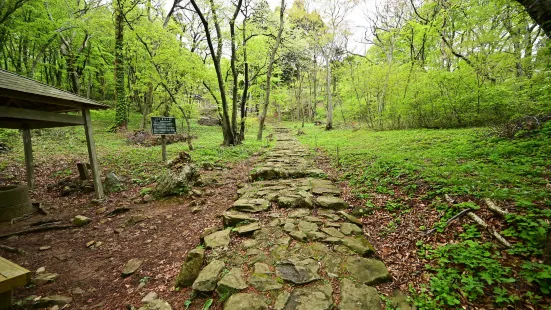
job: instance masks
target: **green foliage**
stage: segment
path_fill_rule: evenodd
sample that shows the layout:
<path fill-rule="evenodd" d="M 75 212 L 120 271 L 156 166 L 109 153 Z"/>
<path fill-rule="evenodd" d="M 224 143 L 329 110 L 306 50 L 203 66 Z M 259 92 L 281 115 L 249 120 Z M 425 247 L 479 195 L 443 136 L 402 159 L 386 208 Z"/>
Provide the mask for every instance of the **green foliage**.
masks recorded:
<path fill-rule="evenodd" d="M 210 298 L 206 300 L 202 307 L 202 310 L 207 310 L 211 308 L 209 307 L 211 307 L 213 303 L 213 299 L 211 298 Z"/>

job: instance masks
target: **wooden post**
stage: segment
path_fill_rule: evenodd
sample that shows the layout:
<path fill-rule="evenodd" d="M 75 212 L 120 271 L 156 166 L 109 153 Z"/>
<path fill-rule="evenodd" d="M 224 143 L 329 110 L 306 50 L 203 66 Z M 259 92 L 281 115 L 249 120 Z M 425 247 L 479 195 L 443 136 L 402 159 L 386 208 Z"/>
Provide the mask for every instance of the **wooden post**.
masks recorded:
<path fill-rule="evenodd" d="M 26 168 L 26 172 L 27 182 L 29 189 L 33 189 L 34 187 L 34 173 L 33 158 L 32 143 L 30 129 L 26 128 L 27 129 L 23 129 L 23 138 L 25 158 Z"/>
<path fill-rule="evenodd" d="M 0 309 L 4 310 L 4 309 L 8 310 L 9 309 L 13 309 L 12 294 L 12 290 L 8 290 L 8 291 L 1 293 L 0 294 Z"/>
<path fill-rule="evenodd" d="M 161 135 L 161 140 L 162 154 L 162 158 L 163 162 L 165 162 L 167 161 L 166 146 L 166 137 L 165 135 Z"/>
<path fill-rule="evenodd" d="M 97 158 L 92 126 L 89 109 L 83 107 L 82 112 L 84 120 L 84 126 L 89 156 L 91 167 L 96 199 L 103 199 L 104 197 L 103 187 L 101 181 L 101 176 L 98 162 Z"/>

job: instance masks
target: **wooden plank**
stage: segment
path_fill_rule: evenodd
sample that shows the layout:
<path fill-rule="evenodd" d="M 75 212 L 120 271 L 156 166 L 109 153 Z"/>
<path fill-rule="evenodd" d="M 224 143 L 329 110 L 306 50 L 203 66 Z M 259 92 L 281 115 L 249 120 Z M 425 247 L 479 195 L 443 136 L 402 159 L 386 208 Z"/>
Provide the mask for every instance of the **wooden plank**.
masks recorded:
<path fill-rule="evenodd" d="M 0 293 L 2 293 L 13 290 L 15 288 L 26 285 L 30 282 L 31 275 L 30 271 L 0 256 Z"/>
<path fill-rule="evenodd" d="M 75 125 L 83 125 L 84 121 L 81 116 L 69 115 L 57 113 L 48 112 L 26 109 L 12 108 L 8 107 L 0 106 L 0 115 L 4 118 L 11 118 L 24 120 L 39 121 L 55 122 L 68 124 Z"/>
<path fill-rule="evenodd" d="M 26 128 L 27 129 L 23 129 L 23 140 L 25 157 L 26 171 L 27 182 L 29 189 L 34 189 L 34 182 L 35 178 L 33 162 L 33 155 L 31 135 L 30 129 Z"/>
<path fill-rule="evenodd" d="M 27 128 L 32 130 L 33 129 L 54 128 L 61 127 L 74 126 L 78 126 L 78 125 L 62 123 L 53 122 L 39 121 L 23 121 L 16 119 L 4 119 L 0 118 L 0 128 L 17 129 L 23 129 Z"/>
<path fill-rule="evenodd" d="M 96 198 L 99 199 L 104 199 L 103 187 L 101 181 L 101 177 L 98 160 L 97 160 L 95 144 L 93 134 L 92 123 L 91 121 L 89 109 L 83 109 L 82 112 L 85 125 L 84 125 L 90 162 Z"/>

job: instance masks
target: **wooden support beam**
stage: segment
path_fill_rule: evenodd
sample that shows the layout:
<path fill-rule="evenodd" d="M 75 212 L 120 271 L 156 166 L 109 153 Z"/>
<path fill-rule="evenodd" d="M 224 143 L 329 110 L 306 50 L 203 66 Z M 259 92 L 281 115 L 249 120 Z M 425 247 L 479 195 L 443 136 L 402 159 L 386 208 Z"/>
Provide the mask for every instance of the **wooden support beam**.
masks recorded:
<path fill-rule="evenodd" d="M 84 121 L 81 116 L 71 115 L 57 113 L 26 109 L 15 108 L 0 106 L 0 116 L 3 118 L 8 118 L 24 120 L 37 121 L 42 121 L 60 123 L 71 125 L 84 125 Z"/>
<path fill-rule="evenodd" d="M 35 177 L 34 173 L 33 156 L 32 145 L 31 134 L 30 129 L 27 128 L 22 130 L 23 134 L 23 139 L 24 149 L 26 168 L 26 172 L 27 182 L 29 189 L 34 189 L 34 181 Z"/>
<path fill-rule="evenodd" d="M 93 134 L 92 124 L 89 109 L 85 108 L 82 111 L 86 138 L 92 174 L 96 198 L 99 199 L 103 199 L 104 197 L 103 187 L 101 181 L 101 177 L 98 160 L 97 160 L 95 144 Z"/>

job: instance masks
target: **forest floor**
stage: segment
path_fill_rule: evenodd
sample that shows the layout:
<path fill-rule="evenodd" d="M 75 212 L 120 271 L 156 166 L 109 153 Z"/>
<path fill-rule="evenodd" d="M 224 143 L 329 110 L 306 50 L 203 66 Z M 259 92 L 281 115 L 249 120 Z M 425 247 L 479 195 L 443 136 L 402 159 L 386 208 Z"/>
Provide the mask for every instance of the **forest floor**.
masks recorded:
<path fill-rule="evenodd" d="M 551 304 L 549 296 L 551 269 L 542 263 L 541 246 L 549 225 L 551 137 L 545 130 L 511 140 L 487 136 L 488 129 L 434 130 L 419 130 L 376 132 L 343 128 L 328 132 L 314 125 L 301 129 L 306 133 L 297 137 L 316 155 L 316 162 L 342 190 L 342 197 L 352 206 L 350 210 L 363 221 L 366 236 L 376 249 L 376 254 L 386 265 L 394 281 L 377 288 L 384 298 L 396 289 L 410 293 L 419 309 L 457 308 L 490 309 L 496 308 L 543 309 Z M 38 296 L 61 295 L 73 297 L 72 309 L 120 309 L 130 304 L 137 305 L 147 292 L 154 291 L 176 309 L 185 309 L 183 305 L 194 297 L 189 289 L 174 289 L 174 282 L 186 253 L 199 244 L 199 234 L 207 227 L 221 225 L 220 215 L 235 201 L 237 192 L 265 150 L 266 142 L 255 142 L 251 133 L 244 145 L 232 148 L 219 147 L 221 136 L 219 128 L 193 125 L 195 150 L 189 153 L 199 166 L 210 163 L 200 172 L 205 179 L 216 179 L 217 183 L 205 186 L 195 195 L 145 203 L 143 198 L 163 167 L 158 146 L 148 147 L 128 144 L 125 135 L 105 132 L 113 115 L 101 112 L 93 115 L 98 152 L 104 175 L 111 170 L 123 179 L 123 186 L 100 205 L 91 204 L 93 194 L 76 193 L 63 197 L 57 184 L 77 178 L 76 163 L 87 159 L 83 132 L 79 129 L 51 129 L 33 137 L 38 188 L 31 192 L 32 199 L 43 204 L 50 215 L 38 215 L 18 223 L 0 225 L 0 234 L 17 231 L 39 221 L 56 220 L 66 224 L 76 215 L 85 215 L 93 221 L 82 228 L 45 232 L 4 239 L 1 244 L 23 249 L 27 255 L 2 252 L 3 256 L 32 271 L 45 266 L 46 272 L 59 274 L 59 278 L 48 284 L 17 289 L 14 298 L 27 305 Z M 0 156 L 0 184 L 23 183 L 25 178 L 22 148 L 16 134 L 1 136 L 14 149 Z M 468 207 L 512 243 L 513 249 L 505 249 L 489 234 L 464 216 L 446 226 L 446 220 Z M 131 277 L 121 278 L 121 272 L 128 259 L 146 256 L 141 268 Z M 502 218 L 488 211 L 483 198 L 489 198 L 512 215 Z M 184 142 L 168 145 L 169 159 L 188 149 Z M 200 309 L 209 298 L 194 298 L 189 309 Z M 106 216 L 110 211 L 126 207 L 129 211 L 112 217 Z M 196 214 L 190 213 L 197 205 L 202 209 Z M 296 124 L 288 123 L 293 132 L 299 128 Z M 446 194 L 458 203 L 447 203 Z M 435 227 L 435 233 L 425 233 Z"/>

